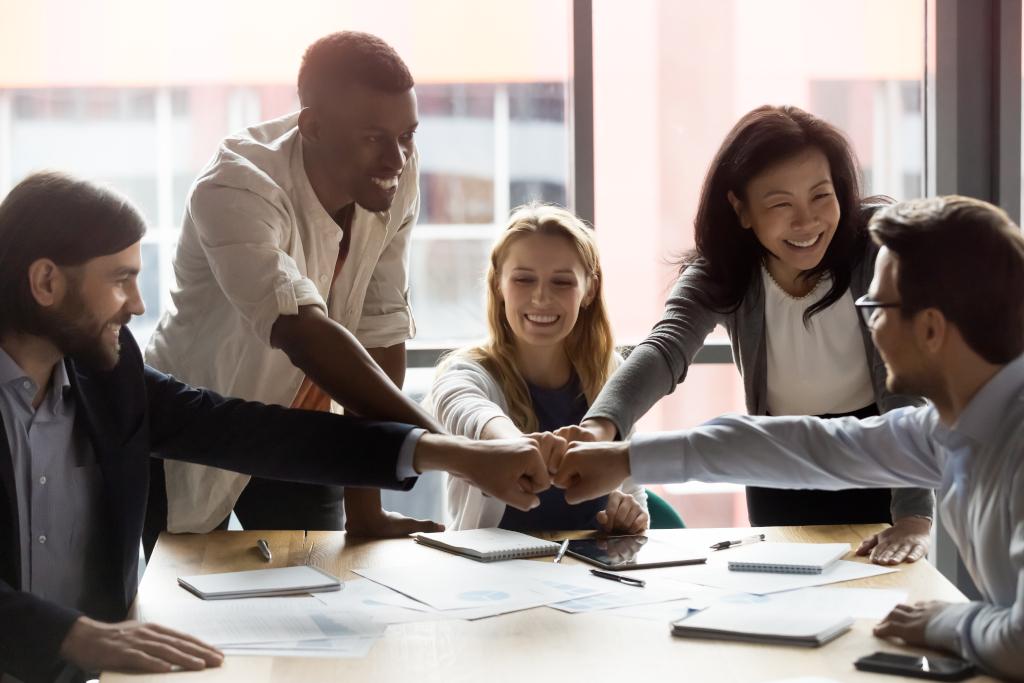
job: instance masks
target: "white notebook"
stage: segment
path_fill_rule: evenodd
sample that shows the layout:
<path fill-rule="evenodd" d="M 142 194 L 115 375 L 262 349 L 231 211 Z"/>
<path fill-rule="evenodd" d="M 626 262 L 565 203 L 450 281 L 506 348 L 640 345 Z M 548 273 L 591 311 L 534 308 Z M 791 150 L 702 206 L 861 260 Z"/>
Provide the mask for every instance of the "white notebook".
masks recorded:
<path fill-rule="evenodd" d="M 681 637 L 732 640 L 750 642 L 784 644 L 815 647 L 831 641 L 851 628 L 854 619 L 836 612 L 818 612 L 770 609 L 749 604 L 717 604 L 672 623 L 672 634 Z"/>
<path fill-rule="evenodd" d="M 320 569 L 310 566 L 294 566 L 288 567 L 178 577 L 178 584 L 205 600 L 253 597 L 267 597 L 341 590 L 342 584 L 338 578 Z"/>
<path fill-rule="evenodd" d="M 524 558 L 557 554 L 559 544 L 517 532 L 498 528 L 483 528 L 479 529 L 430 533 L 419 533 L 412 535 L 418 543 L 481 561 L 489 561 Z"/>
<path fill-rule="evenodd" d="M 850 550 L 849 543 L 834 543 L 830 544 L 765 542 L 755 544 L 738 549 L 729 555 L 728 568 L 734 571 L 812 574 L 819 574 L 846 555 Z"/>

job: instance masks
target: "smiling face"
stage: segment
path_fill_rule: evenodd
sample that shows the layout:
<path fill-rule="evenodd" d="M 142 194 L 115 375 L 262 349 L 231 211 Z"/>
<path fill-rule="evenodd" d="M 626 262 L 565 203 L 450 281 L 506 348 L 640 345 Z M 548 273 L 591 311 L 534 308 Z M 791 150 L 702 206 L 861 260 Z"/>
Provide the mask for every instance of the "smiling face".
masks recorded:
<path fill-rule="evenodd" d="M 326 194 L 333 211 L 353 200 L 365 210 L 377 212 L 389 209 L 397 192 L 398 182 L 408 159 L 414 152 L 414 136 L 418 123 L 417 100 L 413 89 L 397 93 L 384 92 L 358 83 L 352 83 L 303 112 L 300 125 L 308 152 L 305 162 L 318 195 L 323 202 Z"/>
<path fill-rule="evenodd" d="M 499 297 L 504 303 L 504 315 L 518 343 L 533 346 L 551 346 L 563 343 L 575 326 L 581 307 L 589 304 L 592 297 L 591 281 L 572 242 L 563 236 L 532 234 L 515 240 L 508 248 L 500 269 Z"/>
<path fill-rule="evenodd" d="M 770 254 L 766 266 L 777 282 L 783 286 L 795 282 L 800 274 L 817 266 L 821 261 L 834 235 L 840 220 L 840 207 L 833 185 L 828 158 L 818 148 L 810 148 L 791 158 L 771 166 L 747 183 L 743 200 L 729 192 L 729 199 L 743 227 L 752 230 L 761 244 Z"/>
<path fill-rule="evenodd" d="M 135 243 L 120 252 L 92 259 L 82 265 L 69 270 L 66 290 L 63 297 L 53 310 L 41 311 L 41 321 L 45 333 L 64 354 L 75 356 L 89 364 L 102 369 L 110 369 L 116 365 L 120 353 L 119 336 L 123 325 L 127 324 L 133 315 L 143 315 L 145 308 L 138 289 L 137 278 L 141 262 L 141 243 Z"/>
<path fill-rule="evenodd" d="M 917 326 L 918 316 L 905 317 L 898 308 L 877 308 L 872 314 L 869 326 L 873 341 L 886 367 L 887 372 L 886 387 L 890 392 L 929 397 L 934 396 L 934 371 L 918 343 Z M 898 262 L 894 254 L 887 248 L 882 246 L 876 258 L 874 276 L 868 291 L 868 297 L 875 301 L 885 303 L 897 303 L 901 301 L 898 289 Z"/>

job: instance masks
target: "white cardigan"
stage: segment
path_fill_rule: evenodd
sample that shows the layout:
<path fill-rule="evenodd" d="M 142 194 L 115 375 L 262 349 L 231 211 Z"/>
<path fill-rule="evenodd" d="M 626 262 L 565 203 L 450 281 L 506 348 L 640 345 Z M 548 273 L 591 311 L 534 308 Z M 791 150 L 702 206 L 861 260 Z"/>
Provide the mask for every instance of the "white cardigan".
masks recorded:
<path fill-rule="evenodd" d="M 480 440 L 484 426 L 495 417 L 507 416 L 508 406 L 506 398 L 497 381 L 481 364 L 466 358 L 454 359 L 436 378 L 423 404 L 450 433 Z M 505 504 L 498 499 L 485 495 L 477 488 L 460 478 L 449 476 L 447 481 L 448 507 L 453 522 L 448 527 L 455 530 L 494 527 L 498 525 L 505 512 Z M 647 506 L 646 491 L 628 478 L 622 485 L 623 492 L 633 496 L 646 512 Z M 622 361 L 616 355 L 617 365 Z"/>

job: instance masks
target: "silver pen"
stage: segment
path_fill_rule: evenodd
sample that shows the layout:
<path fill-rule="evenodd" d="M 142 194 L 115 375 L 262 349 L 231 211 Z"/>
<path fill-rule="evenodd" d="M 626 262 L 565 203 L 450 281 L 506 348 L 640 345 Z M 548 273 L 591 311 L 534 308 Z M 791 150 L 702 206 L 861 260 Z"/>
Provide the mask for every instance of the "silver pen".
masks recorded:
<path fill-rule="evenodd" d="M 258 539 L 256 543 L 258 549 L 264 560 L 268 562 L 272 561 L 272 554 L 268 542 L 264 539 Z"/>
<path fill-rule="evenodd" d="M 557 553 L 554 558 L 553 563 L 559 563 L 565 554 L 567 550 L 569 544 L 569 540 L 565 539 L 561 544 Z"/>
<path fill-rule="evenodd" d="M 735 540 L 727 541 L 722 541 L 711 545 L 709 549 L 716 550 L 722 550 L 752 543 L 760 542 L 765 540 L 765 534 L 758 534 L 755 535 Z"/>

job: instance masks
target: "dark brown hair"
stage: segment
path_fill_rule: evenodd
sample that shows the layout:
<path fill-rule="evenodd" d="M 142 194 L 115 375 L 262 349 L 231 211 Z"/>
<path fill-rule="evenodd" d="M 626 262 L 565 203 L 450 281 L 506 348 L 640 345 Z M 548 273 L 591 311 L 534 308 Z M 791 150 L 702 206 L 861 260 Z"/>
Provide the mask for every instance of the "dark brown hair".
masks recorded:
<path fill-rule="evenodd" d="M 106 188 L 57 172 L 40 172 L 28 176 L 13 188 L 0 205 L 0 290 L 5 298 L 0 310 L 0 335 L 11 331 L 38 332 L 38 306 L 31 292 L 27 275 L 29 266 L 38 259 L 46 258 L 63 267 L 79 266 L 94 258 L 119 252 L 139 241 L 145 232 L 145 223 L 140 213 L 127 199 Z"/>
<path fill-rule="evenodd" d="M 389 93 L 400 93 L 414 87 L 414 81 L 405 63 L 393 48 L 381 39 L 371 34 L 352 31 L 343 31 L 324 36 L 308 47 L 304 54 L 298 75 L 298 93 L 302 106 L 310 106 L 319 94 L 328 88 L 339 87 L 354 83 Z"/>
<path fill-rule="evenodd" d="M 827 308 L 844 294 L 849 286 L 853 267 L 862 259 L 867 240 L 855 155 L 844 135 L 831 124 L 796 107 L 762 106 L 743 116 L 727 135 L 711 163 L 702 188 L 694 224 L 696 249 L 682 259 L 682 270 L 696 264 L 706 273 L 708 281 L 698 294 L 709 308 L 721 313 L 732 312 L 740 306 L 767 252 L 752 231 L 744 229 L 727 197 L 730 191 L 745 202 L 748 183 L 764 170 L 810 149 L 819 149 L 827 158 L 841 215 L 837 229 L 820 263 L 804 275 L 811 277 L 827 272 L 832 275 L 832 284 L 825 296 L 806 311 L 805 319 Z"/>
<path fill-rule="evenodd" d="M 927 308 L 935 308 L 957 327 L 967 344 L 987 362 L 1004 365 L 1024 352 L 1024 236 L 1002 209 L 980 200 L 958 195 L 901 202 L 881 210 L 872 218 L 869 230 L 874 240 L 894 253 L 898 262 L 897 281 L 902 315 L 907 318 Z"/>

